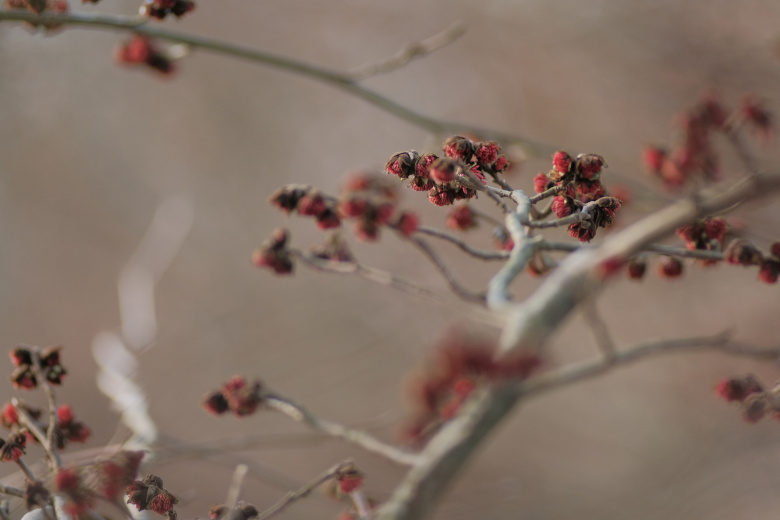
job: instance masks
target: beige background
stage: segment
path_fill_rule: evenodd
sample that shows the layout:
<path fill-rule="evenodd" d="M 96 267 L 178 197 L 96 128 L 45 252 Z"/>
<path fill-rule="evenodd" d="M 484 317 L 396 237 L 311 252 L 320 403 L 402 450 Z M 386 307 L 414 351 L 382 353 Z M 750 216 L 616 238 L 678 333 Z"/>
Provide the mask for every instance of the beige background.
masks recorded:
<path fill-rule="evenodd" d="M 406 411 L 400 384 L 450 326 L 466 315 L 358 280 L 300 272 L 284 280 L 250 266 L 250 251 L 281 224 L 292 230 L 295 243 L 303 247 L 321 238 L 311 222 L 283 216 L 265 204 L 270 191 L 287 182 L 306 182 L 335 193 L 345 172 L 382 165 L 396 150 L 435 148 L 429 135 L 361 101 L 311 80 L 207 52 L 194 52 L 171 80 L 112 64 L 113 47 L 125 36 L 106 31 L 74 29 L 46 38 L 6 22 L 0 32 L 0 345 L 63 343 L 69 376 L 60 395 L 95 432 L 88 447 L 100 447 L 114 436 L 117 417 L 96 387 L 90 343 L 99 331 L 118 327 L 117 275 L 144 234 L 159 203 L 174 195 L 187 198 L 194 206 L 194 226 L 157 291 L 158 341 L 142 357 L 141 382 L 151 398 L 151 411 L 162 431 L 181 440 L 215 442 L 248 434 L 268 435 L 255 450 L 240 453 L 280 475 L 246 480 L 244 498 L 262 508 L 340 459 L 351 455 L 368 475 L 367 490 L 379 500 L 387 498 L 402 472 L 394 466 L 336 441 L 322 441 L 281 417 L 262 415 L 242 420 L 209 417 L 198 408 L 201 395 L 235 373 L 256 376 L 325 417 L 368 428 L 387 440 Z M 642 173 L 638 158 L 643 143 L 673 140 L 673 116 L 711 87 L 732 105 L 748 90 L 764 97 L 774 111 L 779 109 L 778 2 L 569 1 L 205 0 L 189 17 L 164 23 L 173 29 L 223 38 L 342 70 L 381 59 L 462 19 L 469 32 L 455 44 L 391 74 L 370 79 L 367 85 L 425 114 L 518 132 L 573 152 L 601 153 L 611 165 L 605 179 L 633 187 L 640 194 L 625 222 L 660 202 L 641 186 L 658 187 Z M 769 384 L 777 378 L 777 367 L 713 355 L 686 355 L 654 360 L 530 403 L 508 420 L 479 454 L 438 509 L 436 518 L 765 519 L 777 517 L 780 424 L 769 421 L 751 427 L 740 422 L 737 411 L 714 398 L 711 388 L 720 378 L 753 370 Z M 680 281 L 669 282 L 652 275 L 639 285 L 620 280 L 606 291 L 598 304 L 620 345 L 653 338 L 706 334 L 734 327 L 739 338 L 765 346 L 779 343 L 778 289 L 755 282 L 755 271 L 722 266 L 709 269 L 692 267 Z M 209 506 L 224 499 L 234 458 L 222 457 L 222 465 L 191 457 L 153 468 L 182 499 L 180 519 L 206 515 Z M 355 247 L 362 260 L 446 290 L 434 270 L 388 235 L 380 244 Z M 556 336 L 550 366 L 593 353 L 590 335 L 577 316 Z M 761 246 L 778 236 L 779 204 L 767 202 L 739 213 Z M 472 262 L 443 247 L 467 286 L 479 289 L 497 266 Z M 287 519 L 333 518 L 341 506 L 314 496 L 289 510 Z M 426 224 L 443 225 L 443 214 L 409 191 L 404 203 L 419 210 Z M 533 175 L 549 162 L 544 158 L 526 164 L 512 182 L 530 189 Z M 108 1 L 88 10 L 133 14 L 136 1 Z M 772 170 L 778 164 L 777 147 L 761 152 L 761 165 Z M 516 293 L 527 294 L 539 281 L 522 280 Z M 740 165 L 727 158 L 727 177 L 736 178 Z"/>

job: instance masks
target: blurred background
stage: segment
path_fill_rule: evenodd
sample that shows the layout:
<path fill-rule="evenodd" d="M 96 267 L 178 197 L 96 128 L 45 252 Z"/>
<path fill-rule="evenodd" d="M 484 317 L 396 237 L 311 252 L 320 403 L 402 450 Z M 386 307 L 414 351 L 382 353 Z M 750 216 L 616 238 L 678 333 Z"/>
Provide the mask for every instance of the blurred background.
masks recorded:
<path fill-rule="evenodd" d="M 87 449 L 122 439 L 117 414 L 97 388 L 91 345 L 97 334 L 120 327 L 117 280 L 153 220 L 157 207 L 173 198 L 192 210 L 192 226 L 156 289 L 157 336 L 153 346 L 140 353 L 137 379 L 149 397 L 149 411 L 166 438 L 220 448 L 245 440 L 252 448 L 215 455 L 191 454 L 150 467 L 180 499 L 179 518 L 206 517 L 210 505 L 224 500 L 235 462 L 253 461 L 241 497 L 262 509 L 343 458 L 352 457 L 367 475 L 366 490 L 376 500 L 386 500 L 404 471 L 342 442 L 322 438 L 272 412 L 241 419 L 208 416 L 199 406 L 202 395 L 236 373 L 256 378 L 321 415 L 393 440 L 397 424 L 408 414 L 403 383 L 455 323 L 488 335 L 497 333 L 465 310 L 423 301 L 361 279 L 312 273 L 300 267 L 293 277 L 281 278 L 251 266 L 250 252 L 278 226 L 290 228 L 295 246 L 305 248 L 324 239 L 311 220 L 286 216 L 267 205 L 269 193 L 287 182 L 308 183 L 336 194 L 346 173 L 382 166 L 394 152 L 410 149 L 438 152 L 442 140 L 358 99 L 310 79 L 209 52 L 192 52 L 172 78 L 113 64 L 114 47 L 128 36 L 111 31 L 71 28 L 49 36 L 35 34 L 20 24 L 2 23 L 0 31 L 0 346 L 62 344 L 69 376 L 59 395 L 94 432 Z M 342 71 L 379 61 L 462 20 L 468 31 L 459 41 L 392 73 L 368 79 L 364 84 L 426 115 L 510 131 L 571 152 L 601 153 L 609 164 L 604 183 L 627 187 L 634 195 L 619 226 L 673 198 L 641 170 L 640 155 L 644 144 L 674 142 L 674 117 L 711 88 L 732 108 L 749 91 L 765 100 L 770 111 L 780 111 L 779 3 L 767 0 L 732 2 L 443 0 L 223 0 L 198 2 L 196 12 L 162 25 L 263 49 Z M 718 379 L 753 372 L 770 386 L 778 377 L 778 367 L 709 353 L 660 357 L 524 404 L 501 426 L 458 479 L 433 516 L 439 519 L 507 518 L 774 519 L 779 506 L 780 424 L 770 420 L 749 426 L 711 391 Z M 758 283 L 755 269 L 690 265 L 681 279 L 669 282 L 651 272 L 640 284 L 619 279 L 603 292 L 597 305 L 618 344 L 734 330 L 739 339 L 768 347 L 780 343 L 779 288 Z M 348 230 L 346 234 L 361 262 L 418 280 L 446 295 L 447 287 L 426 260 L 387 233 L 377 244 L 357 244 Z M 549 367 L 597 353 L 588 330 L 576 314 L 552 340 Z M 764 201 L 736 213 L 761 248 L 779 237 L 780 203 Z M 442 244 L 440 249 L 465 285 L 480 290 L 499 265 L 473 262 Z M 318 494 L 294 505 L 282 516 L 296 519 L 334 518 L 342 506 Z M 429 204 L 421 194 L 405 190 L 403 206 L 419 212 L 424 224 L 443 227 L 446 212 Z M 536 157 L 514 169 L 510 182 L 530 190 L 535 173 L 549 169 L 549 157 Z M 133 15 L 138 1 L 118 0 L 73 10 Z M 780 156 L 776 147 L 754 148 L 764 169 L 776 170 Z M 529 294 L 540 281 L 525 276 L 514 287 L 517 297 Z M 723 166 L 728 180 L 741 175 L 741 165 L 726 153 Z M 490 230 L 484 225 L 474 242 L 488 247 Z M 15 465 L 0 468 L 15 483 Z M 43 406 L 42 394 L 23 397 Z M 10 373 L 11 363 L 4 357 L 0 369 Z M 476 204 L 493 212 L 489 199 Z"/>

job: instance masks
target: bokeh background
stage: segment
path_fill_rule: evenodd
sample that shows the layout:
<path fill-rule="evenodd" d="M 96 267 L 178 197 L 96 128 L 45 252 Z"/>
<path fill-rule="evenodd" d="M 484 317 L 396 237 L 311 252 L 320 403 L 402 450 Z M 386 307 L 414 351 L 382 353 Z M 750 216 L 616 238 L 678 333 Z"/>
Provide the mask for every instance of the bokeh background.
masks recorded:
<path fill-rule="evenodd" d="M 286 225 L 301 248 L 323 240 L 312 222 L 275 212 L 265 201 L 275 188 L 289 182 L 309 183 L 335 193 L 347 172 L 380 167 L 396 150 L 437 150 L 441 139 L 340 91 L 302 77 L 207 52 L 192 52 L 172 79 L 112 63 L 113 48 L 127 36 L 105 30 L 69 29 L 45 37 L 18 24 L 2 23 L 0 37 L 0 345 L 61 343 L 69 375 L 59 395 L 94 432 L 86 448 L 98 448 L 125 435 L 107 398 L 98 391 L 91 344 L 98 333 L 120 327 L 116 281 L 163 202 L 175 196 L 193 208 L 192 228 L 156 289 L 157 338 L 142 354 L 137 378 L 149 397 L 150 412 L 166 438 L 231 450 L 217 454 L 191 453 L 150 467 L 181 500 L 179 518 L 206 517 L 209 505 L 224 500 L 234 464 L 241 459 L 253 462 L 242 496 L 262 509 L 341 459 L 352 456 L 367 475 L 367 492 L 378 500 L 387 499 L 403 471 L 359 449 L 314 435 L 285 418 L 268 413 L 241 420 L 208 416 L 198 405 L 202 395 L 235 373 L 258 378 L 324 417 L 368 429 L 388 441 L 408 412 L 402 384 L 455 323 L 486 334 L 496 333 L 465 310 L 422 301 L 360 279 L 311 273 L 302 268 L 291 278 L 278 278 L 249 264 L 251 251 L 277 227 Z M 767 0 L 732 2 L 614 1 L 398 0 L 205 0 L 184 19 L 163 22 L 166 27 L 242 43 L 343 71 L 376 61 L 462 20 L 468 32 L 454 44 L 392 73 L 368 79 L 366 85 L 425 114 L 515 132 L 575 153 L 594 152 L 607 157 L 607 185 L 621 184 L 634 192 L 622 224 L 672 198 L 642 172 L 639 159 L 643 144 L 674 140 L 674 116 L 711 88 L 733 107 L 745 92 L 756 93 L 774 111 L 780 110 L 779 3 Z M 713 397 L 712 386 L 725 376 L 755 372 L 769 385 L 778 377 L 777 366 L 710 354 L 689 354 L 655 359 L 522 405 L 475 457 L 434 514 L 437 519 L 507 518 L 770 519 L 779 509 L 780 426 L 774 420 L 746 426 L 735 410 Z M 739 339 L 767 346 L 780 344 L 779 288 L 758 283 L 754 269 L 689 266 L 683 279 L 668 282 L 651 273 L 640 284 L 617 280 L 596 303 L 619 344 L 732 330 Z M 377 244 L 354 246 L 363 263 L 403 274 L 446 294 L 446 285 L 421 257 L 388 234 Z M 582 318 L 575 315 L 552 340 L 549 367 L 596 353 Z M 779 236 L 780 204 L 763 201 L 734 215 L 762 247 Z M 440 248 L 466 286 L 480 289 L 498 265 L 472 262 L 444 245 Z M 289 508 L 286 519 L 334 518 L 342 506 L 318 494 Z M 408 191 L 403 205 L 419 211 L 425 224 L 443 226 L 445 213 Z M 512 183 L 530 189 L 535 172 L 548 169 L 549 157 L 532 158 L 513 173 Z M 134 14 L 139 2 L 117 0 L 75 10 Z M 763 169 L 776 170 L 780 157 L 776 145 L 756 151 Z M 726 178 L 738 178 L 742 167 L 727 154 L 724 159 Z M 528 294 L 540 281 L 528 278 L 516 282 L 517 297 Z M 483 227 L 477 244 L 490 244 L 490 229 Z M 0 469 L 10 483 L 18 481 L 10 465 Z M 30 402 L 44 404 L 43 396 L 29 395 Z"/>

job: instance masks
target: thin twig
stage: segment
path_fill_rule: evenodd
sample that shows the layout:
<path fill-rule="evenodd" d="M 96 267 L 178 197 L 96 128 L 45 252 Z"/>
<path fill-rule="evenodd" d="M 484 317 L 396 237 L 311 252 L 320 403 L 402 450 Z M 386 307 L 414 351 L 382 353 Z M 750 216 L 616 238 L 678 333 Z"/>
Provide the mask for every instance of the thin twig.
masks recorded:
<path fill-rule="evenodd" d="M 428 243 L 424 240 L 418 237 L 413 236 L 406 239 L 412 243 L 427 257 L 440 273 L 448 284 L 454 293 L 465 300 L 475 302 L 485 303 L 485 293 L 477 293 L 465 288 L 458 281 L 443 261 Z"/>
<path fill-rule="evenodd" d="M 424 234 L 445 240 L 455 245 L 460 249 L 473 257 L 485 260 L 506 260 L 509 256 L 509 251 L 492 251 L 476 249 L 468 244 L 458 237 L 450 233 L 438 229 L 425 226 L 419 226 L 416 230 L 416 232 Z"/>
<path fill-rule="evenodd" d="M 285 397 L 275 394 L 265 396 L 264 402 L 268 406 L 280 412 L 298 422 L 302 422 L 313 429 L 331 436 L 342 439 L 357 445 L 368 451 L 382 456 L 389 460 L 402 465 L 415 465 L 418 460 L 418 455 L 384 443 L 365 431 L 349 428 L 338 423 L 319 418 L 300 405 Z"/>
<path fill-rule="evenodd" d="M 332 467 L 299 489 L 288 493 L 274 505 L 262 512 L 257 516 L 257 520 L 267 520 L 280 512 L 294 502 L 309 495 L 314 490 L 318 487 L 334 477 L 343 469 L 352 465 L 353 461 L 348 459 Z"/>
<path fill-rule="evenodd" d="M 140 18 L 87 13 L 76 13 L 54 14 L 46 12 L 39 15 L 24 9 L 0 10 L 0 21 L 22 21 L 37 25 L 51 24 L 94 27 L 129 32 L 178 43 L 266 65 L 307 77 L 332 86 L 357 97 L 401 119 L 435 134 L 456 133 L 472 133 L 486 139 L 493 139 L 506 145 L 513 144 L 519 146 L 529 156 L 545 156 L 554 152 L 556 147 L 534 142 L 521 136 L 468 124 L 446 121 L 428 116 L 402 105 L 395 101 L 357 83 L 349 74 L 306 63 L 302 61 L 244 46 L 205 37 L 169 31 Z"/>
<path fill-rule="evenodd" d="M 235 468 L 232 480 L 226 498 L 225 505 L 228 511 L 232 512 L 238 503 L 240 496 L 241 488 L 249 468 L 246 464 L 238 464 Z"/>
<path fill-rule="evenodd" d="M 607 325 L 596 307 L 596 301 L 583 303 L 582 308 L 588 325 L 592 331 L 598 347 L 605 358 L 610 359 L 615 355 L 616 350 L 614 342 L 609 332 Z"/>
<path fill-rule="evenodd" d="M 459 20 L 443 31 L 420 42 L 413 43 L 408 45 L 393 56 L 383 61 L 362 66 L 349 73 L 349 76 L 355 81 L 359 81 L 380 74 L 391 72 L 402 67 L 414 59 L 424 56 L 450 44 L 462 36 L 466 30 L 466 26 Z"/>
<path fill-rule="evenodd" d="M 61 461 L 58 452 L 54 449 L 54 445 L 49 443 L 47 435 L 27 412 L 21 402 L 16 398 L 12 398 L 12 403 L 15 408 L 21 424 L 29 430 L 45 450 L 53 468 L 57 468 L 61 467 Z"/>
<path fill-rule="evenodd" d="M 16 463 L 25 475 L 30 482 L 35 482 L 37 479 L 31 469 L 21 457 L 15 461 Z"/>
<path fill-rule="evenodd" d="M 540 201 L 545 199 L 556 195 L 566 189 L 565 186 L 555 186 L 549 189 L 530 198 L 531 204 L 535 204 Z"/>
<path fill-rule="evenodd" d="M 42 377 L 42 385 L 48 402 L 49 416 L 49 422 L 46 434 L 46 451 L 49 456 L 51 469 L 57 469 L 61 467 L 61 460 L 54 440 L 55 434 L 58 424 L 56 398 L 52 386 L 43 375 L 44 373 L 39 352 L 34 352 L 34 358 L 38 372 Z"/>

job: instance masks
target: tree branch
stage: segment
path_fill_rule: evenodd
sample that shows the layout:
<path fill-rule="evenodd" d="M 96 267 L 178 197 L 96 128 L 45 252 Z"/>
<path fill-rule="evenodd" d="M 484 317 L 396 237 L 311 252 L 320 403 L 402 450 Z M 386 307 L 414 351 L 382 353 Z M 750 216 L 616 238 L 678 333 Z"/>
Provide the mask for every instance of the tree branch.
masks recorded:
<path fill-rule="evenodd" d="M 82 26 L 131 32 L 210 51 L 262 64 L 304 76 L 332 86 L 367 102 L 401 119 L 435 134 L 458 133 L 472 133 L 486 139 L 493 139 L 505 145 L 516 144 L 529 156 L 545 156 L 555 152 L 554 147 L 527 139 L 513 134 L 468 124 L 446 121 L 428 116 L 407 107 L 373 90 L 358 84 L 350 74 L 310 64 L 303 61 L 232 43 L 210 38 L 171 31 L 159 27 L 145 18 L 98 14 L 75 13 L 53 14 L 45 12 L 39 15 L 23 9 L 0 10 L 0 21 L 23 21 L 34 25 L 51 24 Z"/>

